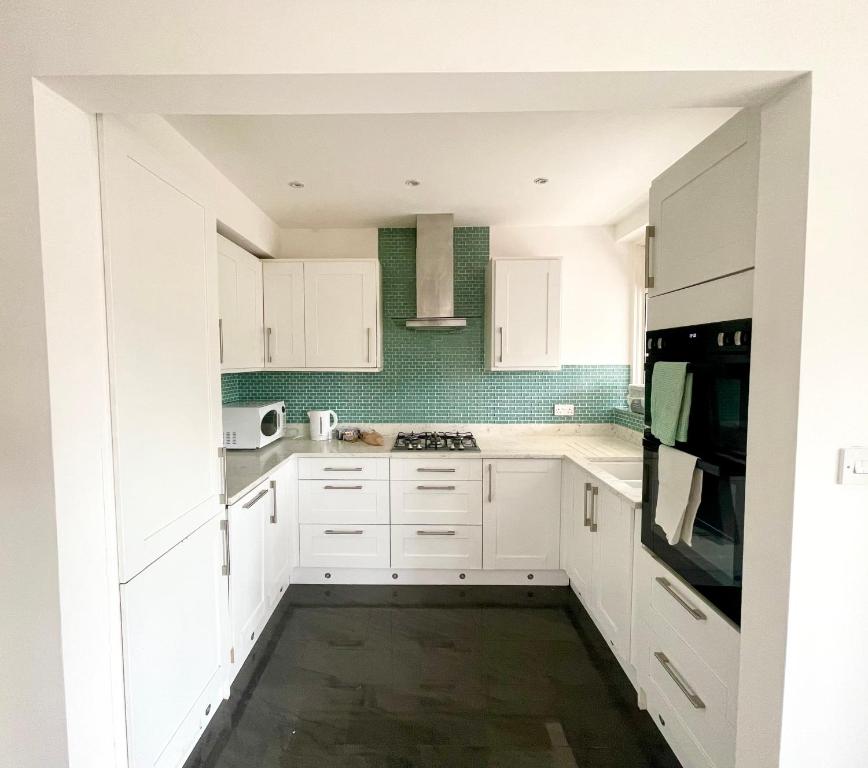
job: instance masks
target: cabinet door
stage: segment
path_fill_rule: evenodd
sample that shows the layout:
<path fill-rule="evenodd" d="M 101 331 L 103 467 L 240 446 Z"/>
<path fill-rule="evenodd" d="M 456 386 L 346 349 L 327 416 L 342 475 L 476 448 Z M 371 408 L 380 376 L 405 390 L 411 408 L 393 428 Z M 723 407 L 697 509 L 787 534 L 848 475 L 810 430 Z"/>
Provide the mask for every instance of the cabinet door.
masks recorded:
<path fill-rule="evenodd" d="M 491 368 L 500 370 L 560 368 L 560 262 L 556 260 L 530 259 L 520 260 L 493 260 L 493 294 L 491 327 L 489 335 Z"/>
<path fill-rule="evenodd" d="M 570 551 L 570 567 L 569 575 L 575 590 L 581 595 L 586 607 L 591 610 L 593 603 L 592 585 L 594 566 L 594 533 L 591 521 L 591 506 L 593 502 L 593 484 L 589 475 L 583 470 L 575 468 L 572 504 L 572 515 L 573 527 Z"/>
<path fill-rule="evenodd" d="M 654 237 L 649 240 L 648 269 L 653 277 L 653 286 L 648 287 L 650 297 L 754 267 L 755 250 L 759 152 L 759 115 L 753 110 L 743 110 L 653 181 L 650 192 L 650 222 L 654 229 Z"/>
<path fill-rule="evenodd" d="M 298 553 L 297 535 L 298 531 L 297 505 L 298 497 L 297 464 L 291 460 L 278 470 L 269 480 L 272 491 L 272 510 L 266 525 L 265 574 L 267 598 L 270 612 L 274 608 L 283 595 L 289 583 L 292 568 L 297 565 Z"/>
<path fill-rule="evenodd" d="M 218 234 L 217 243 L 220 295 L 221 362 L 223 370 L 261 368 L 263 364 L 262 264 L 257 258 Z"/>
<path fill-rule="evenodd" d="M 265 368 L 300 367 L 305 366 L 304 287 L 304 264 L 300 261 L 265 261 L 263 265 L 263 302 L 265 345 Z"/>
<path fill-rule="evenodd" d="M 559 557 L 561 460 L 509 459 L 485 461 L 483 513 L 483 568 L 488 569 L 514 569 L 527 570 L 558 569 Z"/>
<path fill-rule="evenodd" d="M 220 573 L 223 562 L 222 533 L 218 514 L 120 588 L 129 761 L 130 768 L 175 768 L 183 763 L 204 728 L 221 702 L 229 656 L 225 638 L 227 615 L 226 578 Z"/>
<path fill-rule="evenodd" d="M 218 452 L 220 393 L 218 346 L 216 227 L 213 212 L 205 207 L 202 194 L 116 118 L 105 117 L 100 120 L 102 202 L 105 244 L 106 289 L 120 581 L 127 581 L 216 514 L 220 487 Z"/>
<path fill-rule="evenodd" d="M 228 509 L 229 545 L 229 594 L 235 670 L 240 668 L 250 651 L 266 618 L 268 608 L 265 575 L 265 536 L 266 526 L 273 510 L 273 490 L 268 483 L 264 483 Z"/>
<path fill-rule="evenodd" d="M 343 261 L 305 261 L 305 333 L 306 367 L 319 369 L 377 368 L 379 364 L 379 309 L 378 264 L 370 260 L 347 260 Z"/>
<path fill-rule="evenodd" d="M 596 528 L 594 535 L 594 574 L 593 578 L 594 612 L 605 637 L 616 654 L 626 662 L 629 658 L 633 571 L 633 525 L 634 511 L 632 506 L 606 487 L 595 486 L 592 515 L 593 524 Z"/>

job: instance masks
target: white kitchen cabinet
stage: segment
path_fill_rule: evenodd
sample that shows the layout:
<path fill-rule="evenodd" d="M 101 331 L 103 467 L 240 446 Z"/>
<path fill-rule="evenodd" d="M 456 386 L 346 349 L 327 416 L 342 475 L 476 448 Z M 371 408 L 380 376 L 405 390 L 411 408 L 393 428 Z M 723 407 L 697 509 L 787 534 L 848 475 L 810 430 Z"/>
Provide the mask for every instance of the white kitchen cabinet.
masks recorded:
<path fill-rule="evenodd" d="M 265 353 L 264 368 L 303 368 L 305 364 L 305 308 L 304 263 L 300 261 L 282 260 L 263 261 L 263 305 Z"/>
<path fill-rule="evenodd" d="M 389 525 L 389 481 L 373 480 L 351 480 L 329 479 L 327 480 L 299 480 L 299 521 L 304 524 L 384 524 Z"/>
<path fill-rule="evenodd" d="M 261 368 L 263 364 L 263 274 L 260 260 L 218 233 L 217 242 L 219 289 L 220 341 L 221 367 L 223 371 L 246 370 Z"/>
<path fill-rule="evenodd" d="M 760 128 L 757 110 L 743 110 L 731 119 L 654 180 L 651 187 L 649 212 L 651 229 L 646 244 L 646 283 L 651 297 L 748 269 L 754 267 L 756 227 Z"/>
<path fill-rule="evenodd" d="M 304 261 L 305 366 L 309 369 L 380 369 L 380 319 L 379 264 L 376 260 L 362 259 Z"/>
<path fill-rule="evenodd" d="M 266 594 L 269 614 L 281 599 L 290 581 L 290 575 L 298 560 L 298 496 L 297 463 L 293 459 L 280 467 L 269 479 L 272 495 L 272 511 L 267 519 L 265 538 L 265 570 Z"/>
<path fill-rule="evenodd" d="M 331 568 L 388 568 L 390 563 L 390 525 L 319 525 L 305 524 L 299 526 L 300 544 L 300 567 Z"/>
<path fill-rule="evenodd" d="M 220 478 L 218 456 L 220 412 L 216 222 L 205 193 L 179 172 L 117 118 L 106 116 L 99 119 L 107 317 L 119 567 L 120 582 L 126 582 L 219 512 Z"/>
<path fill-rule="evenodd" d="M 590 475 L 571 462 L 567 462 L 572 480 L 571 505 L 569 511 L 571 521 L 570 542 L 566 549 L 569 558 L 566 568 L 575 591 L 581 595 L 586 605 L 593 601 L 592 589 L 594 562 L 594 538 L 589 515 L 593 489 Z"/>
<path fill-rule="evenodd" d="M 229 578 L 229 597 L 234 667 L 235 675 L 246 659 L 268 617 L 268 590 L 266 580 L 266 527 L 274 509 L 274 490 L 267 480 L 228 508 Z"/>
<path fill-rule="evenodd" d="M 548 370 L 560 368 L 561 279 L 561 263 L 555 259 L 501 259 L 489 261 L 486 282 L 486 365 L 489 370 Z"/>
<path fill-rule="evenodd" d="M 226 628 L 228 624 L 226 578 L 223 574 L 223 533 L 220 526 L 221 515 L 216 515 L 120 588 L 123 637 L 123 655 L 129 762 L 130 768 L 175 768 L 182 764 L 222 700 L 229 656 Z"/>
<path fill-rule="evenodd" d="M 474 570 L 482 567 L 482 528 L 477 525 L 391 525 L 391 568 L 396 569 L 445 569 Z"/>
<path fill-rule="evenodd" d="M 600 483 L 593 485 L 590 496 L 591 510 L 591 523 L 588 530 L 592 531 L 594 549 L 593 556 L 593 584 L 592 588 L 594 612 L 603 634 L 616 655 L 625 663 L 629 663 L 631 624 L 633 572 L 633 544 L 634 506 Z"/>
<path fill-rule="evenodd" d="M 482 522 L 482 490 L 480 481 L 462 481 L 421 479 L 413 481 L 392 480 L 390 484 L 390 502 L 391 523 L 396 524 L 472 525 L 479 526 Z"/>
<path fill-rule="evenodd" d="M 561 487 L 561 461 L 544 459 L 499 459 L 484 461 L 483 500 L 483 567 L 489 569 L 549 570 L 559 568 L 560 499 Z"/>

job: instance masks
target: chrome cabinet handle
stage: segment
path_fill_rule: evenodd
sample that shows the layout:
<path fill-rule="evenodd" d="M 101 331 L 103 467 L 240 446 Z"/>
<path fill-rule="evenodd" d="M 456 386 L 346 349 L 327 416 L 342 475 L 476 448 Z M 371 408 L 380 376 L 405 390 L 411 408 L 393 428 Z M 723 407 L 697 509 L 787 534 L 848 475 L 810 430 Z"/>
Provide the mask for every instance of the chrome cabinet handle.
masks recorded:
<path fill-rule="evenodd" d="M 249 509 L 252 507 L 265 496 L 268 494 L 270 489 L 265 489 L 261 490 L 253 499 L 243 505 L 243 509 Z"/>
<path fill-rule="evenodd" d="M 272 328 L 267 326 L 266 331 L 266 354 L 267 362 L 272 362 L 271 342 L 272 332 Z"/>
<path fill-rule="evenodd" d="M 327 535 L 360 535 L 364 533 L 364 531 L 360 529 L 354 530 L 342 530 L 328 529 L 323 532 Z"/>
<path fill-rule="evenodd" d="M 221 503 L 226 505 L 228 498 L 228 488 L 227 465 L 227 450 L 225 446 L 218 449 L 218 454 L 220 458 L 221 486 Z"/>
<path fill-rule="evenodd" d="M 705 614 L 687 601 L 680 594 L 665 577 L 656 577 L 656 581 L 697 621 L 705 621 L 707 618 Z"/>
<path fill-rule="evenodd" d="M 498 329 L 500 345 L 499 362 L 503 363 L 504 343 L 504 331 L 501 325 Z"/>
<path fill-rule="evenodd" d="M 366 330 L 366 361 L 371 363 L 371 329 L 369 326 Z"/>
<path fill-rule="evenodd" d="M 344 486 L 328 485 L 324 485 L 323 488 L 329 490 L 359 490 L 363 489 L 363 485 Z"/>
<path fill-rule="evenodd" d="M 220 522 L 220 529 L 222 533 L 223 545 L 223 561 L 221 570 L 222 576 L 229 576 L 231 572 L 230 563 L 230 550 L 228 525 L 229 527 L 228 519 L 222 519 Z"/>
<path fill-rule="evenodd" d="M 489 462 L 488 467 L 488 501 L 490 504 L 493 500 L 493 464 Z"/>
<path fill-rule="evenodd" d="M 326 471 L 333 472 L 331 471 L 340 472 L 355 472 L 364 470 L 362 467 L 324 467 L 322 471 Z"/>
<path fill-rule="evenodd" d="M 705 704 L 692 688 L 674 667 L 666 655 L 662 652 L 658 651 L 653 654 L 657 660 L 670 677 L 676 684 L 691 704 L 696 709 L 705 709 Z"/>
<path fill-rule="evenodd" d="M 593 533 L 597 532 L 598 527 L 597 512 L 597 506 L 599 490 L 599 487 L 593 486 L 591 497 L 591 508 L 590 531 Z"/>
<path fill-rule="evenodd" d="M 219 348 L 219 358 L 221 365 L 224 361 L 224 346 L 223 325 L 223 321 L 221 317 L 218 320 Z"/>
<path fill-rule="evenodd" d="M 276 493 L 277 487 L 277 481 L 273 480 L 270 483 L 270 487 L 272 491 L 272 513 L 270 517 L 270 524 L 277 524 L 277 497 Z"/>
<path fill-rule="evenodd" d="M 422 536 L 453 536 L 457 533 L 453 530 L 439 531 L 435 531 L 417 530 L 417 535 Z"/>
<path fill-rule="evenodd" d="M 592 485 L 589 481 L 584 484 L 584 507 L 583 522 L 585 527 L 589 527 L 591 525 L 591 521 L 588 513 L 589 511 L 588 497 L 592 489 Z"/>
<path fill-rule="evenodd" d="M 652 225 L 645 226 L 645 288 L 654 288 L 655 283 L 653 270 L 652 251 L 652 241 L 656 235 L 656 228 Z"/>
<path fill-rule="evenodd" d="M 443 468 L 433 468 L 421 467 L 416 470 L 418 472 L 425 472 L 448 473 L 453 473 L 457 471 L 455 467 Z"/>
<path fill-rule="evenodd" d="M 451 491 L 456 489 L 456 485 L 431 486 L 421 485 L 417 485 L 417 490 L 444 490 Z"/>

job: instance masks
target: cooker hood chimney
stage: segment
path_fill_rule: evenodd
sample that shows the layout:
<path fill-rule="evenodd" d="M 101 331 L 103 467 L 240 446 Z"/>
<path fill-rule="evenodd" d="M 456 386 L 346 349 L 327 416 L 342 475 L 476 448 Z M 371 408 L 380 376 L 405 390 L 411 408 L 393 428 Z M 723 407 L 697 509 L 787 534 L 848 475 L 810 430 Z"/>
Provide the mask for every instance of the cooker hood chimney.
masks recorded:
<path fill-rule="evenodd" d="M 439 330 L 466 326 L 466 319 L 454 317 L 454 293 L 453 214 L 428 214 L 417 216 L 416 275 L 417 317 L 406 321 L 406 327 L 421 330 Z"/>

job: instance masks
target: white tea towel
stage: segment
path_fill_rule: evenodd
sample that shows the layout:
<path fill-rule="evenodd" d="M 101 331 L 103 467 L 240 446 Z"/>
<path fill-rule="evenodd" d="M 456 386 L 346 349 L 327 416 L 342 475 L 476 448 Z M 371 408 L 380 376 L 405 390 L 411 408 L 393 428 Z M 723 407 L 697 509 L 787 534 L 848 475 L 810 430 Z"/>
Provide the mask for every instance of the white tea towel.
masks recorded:
<path fill-rule="evenodd" d="M 692 539 L 693 529 L 696 517 L 701 500 L 703 481 L 703 471 L 697 467 L 694 471 L 690 494 L 687 505 L 682 526 L 681 540 L 685 542 L 688 546 L 692 546 Z"/>
<path fill-rule="evenodd" d="M 655 522 L 663 529 L 669 544 L 676 545 L 681 538 L 683 525 L 694 482 L 694 472 L 696 468 L 697 457 L 661 444 L 658 453 L 658 489 L 655 513 Z"/>

